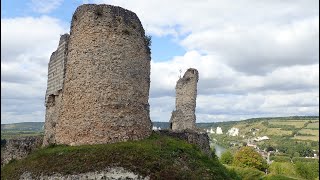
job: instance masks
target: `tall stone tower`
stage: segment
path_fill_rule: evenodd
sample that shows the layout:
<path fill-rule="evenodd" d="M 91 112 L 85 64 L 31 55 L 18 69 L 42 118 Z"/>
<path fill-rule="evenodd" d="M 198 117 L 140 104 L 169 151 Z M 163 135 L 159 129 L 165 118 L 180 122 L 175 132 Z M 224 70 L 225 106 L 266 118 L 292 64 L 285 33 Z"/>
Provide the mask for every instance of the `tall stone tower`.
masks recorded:
<path fill-rule="evenodd" d="M 150 135 L 152 126 L 149 114 L 149 105 L 148 101 L 149 97 L 150 79 L 150 58 L 149 40 L 146 36 L 140 21 L 136 14 L 123 8 L 109 5 L 102 5 L 86 4 L 78 7 L 73 15 L 71 25 L 70 35 L 67 48 L 67 57 L 65 67 L 65 76 L 62 90 L 61 109 L 59 113 L 58 121 L 55 126 L 54 132 L 55 136 L 55 143 L 73 145 L 110 143 L 122 141 L 142 139 Z"/>
<path fill-rule="evenodd" d="M 197 70 L 193 68 L 189 68 L 185 73 L 183 77 L 179 79 L 176 85 L 176 110 L 172 112 L 172 115 L 170 121 L 170 128 L 175 131 L 180 131 L 188 129 L 195 130 L 196 128 L 195 122 L 196 122 L 195 110 L 196 106 L 197 87 L 197 83 L 199 78 L 199 74 Z"/>

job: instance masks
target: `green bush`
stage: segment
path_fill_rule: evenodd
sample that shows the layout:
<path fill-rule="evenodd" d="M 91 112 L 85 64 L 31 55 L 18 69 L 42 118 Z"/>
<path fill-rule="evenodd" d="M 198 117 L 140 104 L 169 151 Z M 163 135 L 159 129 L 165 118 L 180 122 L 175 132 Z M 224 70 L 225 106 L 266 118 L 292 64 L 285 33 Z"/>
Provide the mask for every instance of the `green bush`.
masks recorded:
<path fill-rule="evenodd" d="M 220 159 L 221 163 L 231 165 L 233 162 L 233 158 L 234 158 L 231 152 L 228 150 L 229 151 L 225 151 L 224 154 L 223 152 Z"/>
<path fill-rule="evenodd" d="M 268 171 L 271 174 L 278 175 L 282 175 L 287 176 L 296 177 L 298 176 L 295 170 L 295 168 L 294 164 L 293 164 L 289 162 L 274 162 L 269 166 Z"/>
<path fill-rule="evenodd" d="M 300 157 L 296 157 L 292 158 L 293 163 L 300 162 L 318 162 L 319 164 L 319 160 L 317 159 L 308 158 Z"/>
<path fill-rule="evenodd" d="M 296 172 L 303 178 L 308 179 L 316 179 L 314 178 L 318 177 L 319 171 L 319 163 L 315 162 L 297 162 L 295 165 Z"/>
<path fill-rule="evenodd" d="M 244 146 L 246 147 L 241 147 L 236 153 L 234 157 L 233 164 L 233 166 L 244 167 L 256 168 L 256 169 L 264 171 L 267 167 L 267 163 L 265 159 L 254 149 L 252 147 Z"/>
<path fill-rule="evenodd" d="M 262 180 L 296 180 L 296 179 L 289 177 L 281 175 L 268 175 L 264 177 L 263 176 Z"/>
<path fill-rule="evenodd" d="M 275 162 L 291 162 L 291 158 L 288 156 L 271 156 L 270 159 L 271 160 Z"/>
<path fill-rule="evenodd" d="M 242 180 L 257 180 L 262 178 L 265 174 L 265 173 L 254 168 L 245 168 L 230 166 L 229 167 L 227 166 L 229 170 L 229 172 L 232 171 L 230 172 L 234 171 Z"/>

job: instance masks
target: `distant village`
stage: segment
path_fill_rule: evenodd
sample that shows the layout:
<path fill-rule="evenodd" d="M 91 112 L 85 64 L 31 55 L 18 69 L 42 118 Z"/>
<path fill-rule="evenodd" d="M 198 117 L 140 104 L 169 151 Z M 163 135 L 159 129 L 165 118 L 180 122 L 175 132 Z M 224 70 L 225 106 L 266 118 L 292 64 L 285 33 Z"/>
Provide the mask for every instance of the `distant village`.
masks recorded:
<path fill-rule="evenodd" d="M 272 163 L 272 161 L 270 161 L 270 154 L 273 153 L 278 153 L 278 151 L 277 149 L 270 151 L 265 150 L 267 149 L 260 149 L 257 145 L 256 143 L 262 141 L 270 140 L 271 139 L 267 136 L 259 136 L 252 138 L 248 138 L 247 141 L 246 146 L 249 146 L 254 148 L 260 154 L 266 159 L 268 164 Z M 213 134 L 220 135 L 224 134 L 221 127 L 217 126 L 219 127 L 207 129 L 204 130 L 209 134 L 207 135 Z M 226 135 L 235 137 L 240 135 L 240 131 L 239 128 L 231 127 L 226 133 Z M 314 152 L 313 157 L 304 157 L 307 158 L 314 158 L 318 159 L 319 158 L 318 156 L 319 152 L 315 150 L 313 150 Z M 253 128 L 249 130 L 251 131 L 253 136 L 261 129 L 257 129 Z M 237 145 L 241 144 L 243 143 L 237 142 L 233 142 L 230 144 Z M 216 141 L 218 141 L 217 140 L 213 138 L 210 140 Z M 243 136 L 242 134 L 242 138 L 245 138 L 244 134 Z"/>

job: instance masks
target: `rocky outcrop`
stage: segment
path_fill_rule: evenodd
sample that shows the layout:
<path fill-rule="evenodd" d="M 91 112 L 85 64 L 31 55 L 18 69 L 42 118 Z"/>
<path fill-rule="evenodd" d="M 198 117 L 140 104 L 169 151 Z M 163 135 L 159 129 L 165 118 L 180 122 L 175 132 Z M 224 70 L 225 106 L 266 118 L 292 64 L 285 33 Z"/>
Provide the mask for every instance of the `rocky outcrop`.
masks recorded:
<path fill-rule="evenodd" d="M 18 160 L 24 158 L 28 155 L 33 151 L 37 149 L 42 146 L 41 145 L 43 140 L 43 137 L 41 136 L 30 136 L 26 137 L 21 137 L 7 140 L 1 157 L 1 166 L 2 166 L 14 159 Z"/>
<path fill-rule="evenodd" d="M 56 179 L 63 180 L 79 180 L 77 179 L 84 180 L 90 179 L 95 180 L 107 180 L 105 179 L 112 180 L 125 180 L 130 179 L 143 180 L 147 180 L 151 179 L 148 177 L 144 177 L 120 167 L 111 167 L 113 168 L 108 168 L 102 171 L 90 172 L 77 174 L 69 175 L 64 175 L 57 173 L 52 174 L 54 175 L 45 175 L 35 176 L 35 177 L 30 173 L 26 172 L 21 175 L 19 179 L 22 180 L 38 179 L 43 180 L 58 180 Z"/>
<path fill-rule="evenodd" d="M 168 136 L 181 139 L 186 141 L 191 144 L 193 144 L 199 147 L 201 151 L 211 157 L 211 153 L 209 141 L 209 137 L 208 137 L 207 133 L 203 132 L 199 132 L 190 130 L 178 131 L 180 132 L 169 130 L 161 130 L 157 131 L 154 131 L 159 134 Z"/>
<path fill-rule="evenodd" d="M 78 7 L 72 18 L 70 35 L 68 45 L 67 61 L 65 67 L 65 74 L 64 85 L 62 90 L 61 109 L 55 128 L 54 138 L 56 144 L 80 145 L 85 144 L 99 144 L 142 139 L 150 135 L 152 126 L 149 114 L 149 103 L 148 103 L 150 83 L 150 55 L 149 42 L 139 19 L 136 14 L 123 8 L 109 5 L 102 5 L 86 4 Z"/>

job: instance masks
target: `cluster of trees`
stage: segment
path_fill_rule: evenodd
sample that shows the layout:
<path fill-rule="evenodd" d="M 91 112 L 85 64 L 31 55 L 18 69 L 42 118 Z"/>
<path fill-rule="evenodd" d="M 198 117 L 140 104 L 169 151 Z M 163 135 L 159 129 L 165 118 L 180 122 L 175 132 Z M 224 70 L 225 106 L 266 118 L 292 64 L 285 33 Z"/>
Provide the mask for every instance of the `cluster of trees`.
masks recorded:
<path fill-rule="evenodd" d="M 234 156 L 233 155 L 230 151 L 227 151 L 222 154 L 220 159 L 223 164 L 226 164 L 239 167 L 248 168 L 255 168 L 259 170 L 264 171 L 267 169 L 267 163 L 266 161 L 254 148 L 246 146 L 243 146 L 236 152 Z"/>
<path fill-rule="evenodd" d="M 305 161 L 299 159 L 292 162 L 290 158 L 286 160 L 279 162 L 274 162 L 269 166 L 264 158 L 257 152 L 251 147 L 245 146 L 241 147 L 234 155 L 230 150 L 226 151 L 221 155 L 220 160 L 222 163 L 230 166 L 234 168 L 244 168 L 242 169 L 235 169 L 239 175 L 239 172 L 241 176 L 247 176 L 249 175 L 245 175 L 250 171 L 255 172 L 249 176 L 256 177 L 261 176 L 262 175 L 248 168 L 253 168 L 257 170 L 266 172 L 267 168 L 269 173 L 278 177 L 283 176 L 287 177 L 287 176 L 300 178 L 307 179 L 314 179 L 318 177 L 319 169 L 319 161 L 317 160 L 304 158 Z M 307 161 L 308 160 L 314 160 L 312 161 Z"/>
<path fill-rule="evenodd" d="M 279 150 L 279 151 L 289 155 L 291 158 L 294 157 L 308 157 L 313 156 L 313 152 L 311 146 L 310 146 L 306 143 L 301 143 L 288 141 L 281 144 L 276 148 Z"/>

